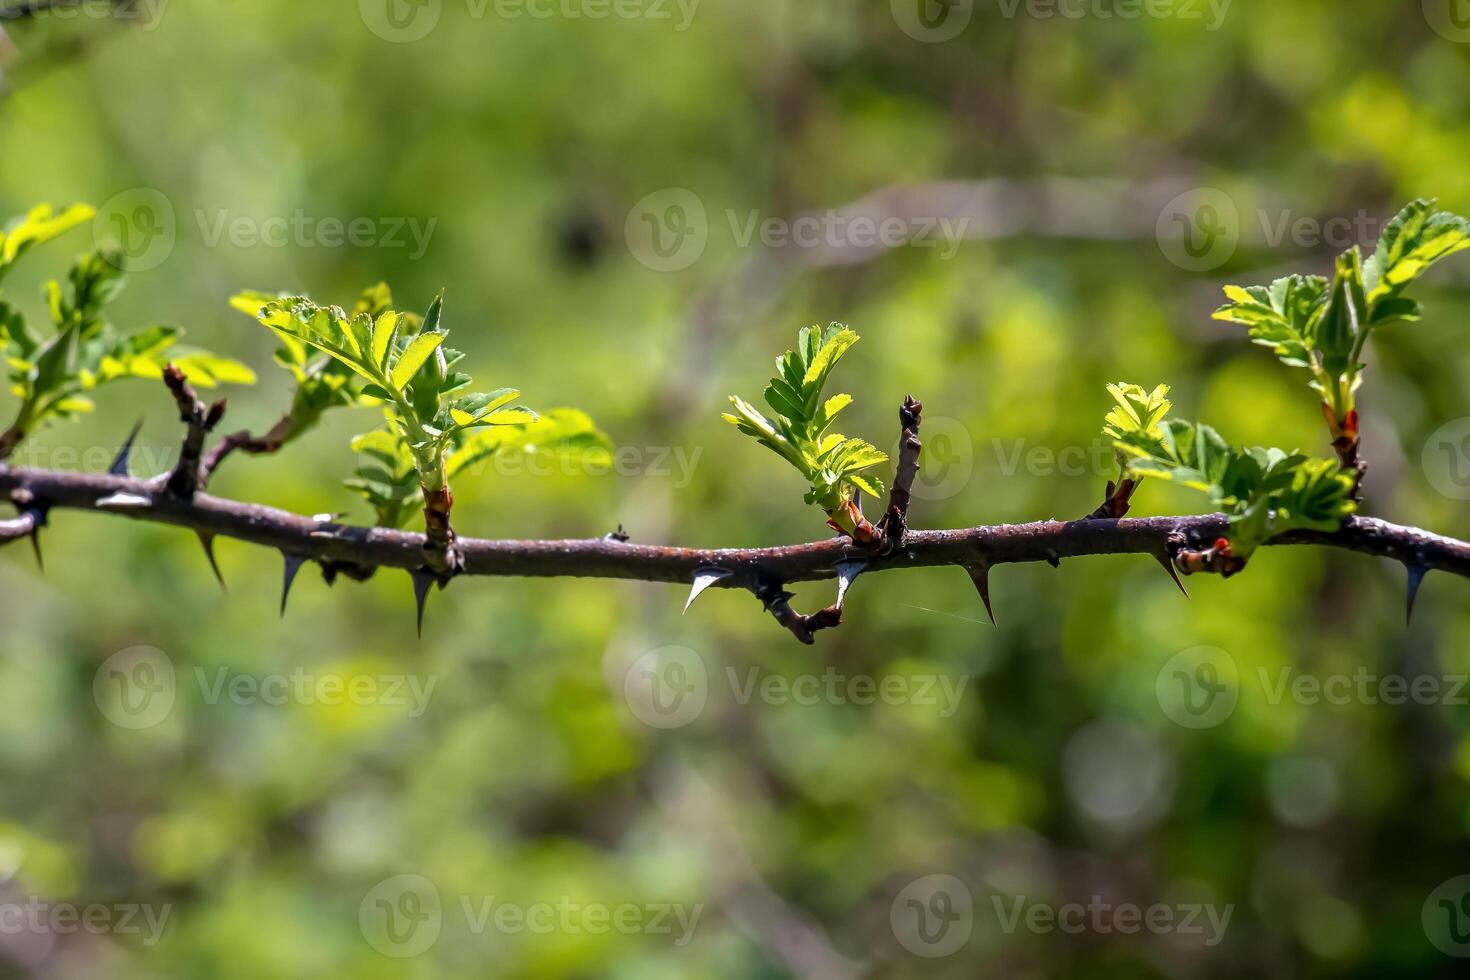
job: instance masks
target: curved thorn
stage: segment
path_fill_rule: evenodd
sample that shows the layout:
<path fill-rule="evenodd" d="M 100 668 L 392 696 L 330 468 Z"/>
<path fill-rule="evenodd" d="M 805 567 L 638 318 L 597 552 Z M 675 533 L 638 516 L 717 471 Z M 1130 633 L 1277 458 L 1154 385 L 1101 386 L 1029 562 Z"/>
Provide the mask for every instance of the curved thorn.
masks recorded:
<path fill-rule="evenodd" d="M 1424 579 L 1429 571 L 1427 567 L 1415 565 L 1406 565 L 1408 576 L 1406 626 L 1411 624 L 1418 594 Z"/>
<path fill-rule="evenodd" d="M 143 419 L 140 418 L 135 424 L 109 469 L 108 473 L 114 476 L 129 477 L 131 473 L 130 468 L 130 457 L 136 439 L 143 425 Z"/>
<path fill-rule="evenodd" d="M 283 586 L 280 608 L 280 616 L 284 618 L 291 589 L 301 567 L 307 559 L 303 556 L 282 552 L 285 563 Z"/>
<path fill-rule="evenodd" d="M 214 550 L 214 544 L 216 537 L 214 533 L 200 530 L 196 532 L 211 568 L 222 590 L 229 591 L 217 562 Z"/>
<path fill-rule="evenodd" d="M 1179 589 L 1186 599 L 1190 598 L 1189 594 L 1184 586 L 1171 558 L 1162 553 L 1154 553 L 1153 556 L 1163 567 L 1167 571 L 1174 583 Z"/>
<path fill-rule="evenodd" d="M 843 606 L 846 594 L 852 584 L 858 576 L 867 566 L 867 561 L 847 561 L 836 564 L 836 569 L 838 576 L 838 587 L 836 604 L 839 608 Z"/>
<path fill-rule="evenodd" d="M 435 581 L 436 576 L 426 569 L 416 569 L 410 571 L 413 585 L 417 609 L 417 634 L 421 638 L 427 596 Z"/>
<path fill-rule="evenodd" d="M 725 569 L 711 566 L 696 569 L 692 587 L 684 607 L 685 614 L 694 601 L 705 591 L 717 582 L 729 577 L 735 573 Z"/>
<path fill-rule="evenodd" d="M 966 566 L 965 567 L 983 601 L 993 625 L 998 625 L 993 609 L 989 589 L 989 565 Z"/>

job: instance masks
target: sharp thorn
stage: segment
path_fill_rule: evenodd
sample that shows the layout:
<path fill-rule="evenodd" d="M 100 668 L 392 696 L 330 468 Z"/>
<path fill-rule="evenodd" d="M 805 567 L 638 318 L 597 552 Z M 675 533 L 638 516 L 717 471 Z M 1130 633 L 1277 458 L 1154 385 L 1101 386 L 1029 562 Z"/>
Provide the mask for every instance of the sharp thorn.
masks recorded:
<path fill-rule="evenodd" d="M 299 571 L 307 559 L 303 556 L 283 552 L 285 564 L 282 595 L 280 606 L 280 614 L 283 619 L 284 617 L 290 592 Z"/>
<path fill-rule="evenodd" d="M 1046 559 L 1048 563 L 1055 569 L 1059 569 L 1061 562 L 1060 558 L 1053 556 Z"/>
<path fill-rule="evenodd" d="M 126 510 L 147 508 L 152 506 L 152 502 L 149 498 L 136 494 L 119 492 L 97 500 L 95 507 L 102 509 Z"/>
<path fill-rule="evenodd" d="M 1429 570 L 1425 567 L 1416 565 L 1406 565 L 1408 576 L 1406 625 L 1411 625 L 1419 590 Z"/>
<path fill-rule="evenodd" d="M 39 527 L 35 527 L 31 532 L 30 537 L 38 567 L 40 572 L 44 574 L 45 570 L 44 560 L 40 544 Z"/>
<path fill-rule="evenodd" d="M 210 566 L 222 590 L 229 591 L 217 562 L 214 550 L 215 534 L 201 530 L 196 533 L 203 548 Z"/>
<path fill-rule="evenodd" d="M 1185 598 L 1189 599 L 1189 594 L 1182 582 L 1171 558 L 1162 553 L 1154 553 L 1153 557 L 1157 560 L 1168 573 Z"/>
<path fill-rule="evenodd" d="M 417 635 L 422 638 L 422 631 L 426 601 L 429 592 L 435 582 L 436 576 L 424 568 L 410 571 L 413 584 L 417 610 Z"/>
<path fill-rule="evenodd" d="M 726 569 L 715 567 L 704 567 L 696 569 L 692 587 L 684 607 L 685 614 L 694 601 L 705 591 L 716 583 L 730 576 L 734 573 Z"/>
<path fill-rule="evenodd" d="M 848 561 L 837 564 L 836 569 L 838 576 L 838 588 L 836 605 L 839 609 L 843 606 L 846 594 L 854 581 L 867 565 L 867 561 Z"/>
<path fill-rule="evenodd" d="M 993 609 L 989 589 L 989 577 L 990 566 L 986 565 L 967 566 L 967 570 L 974 584 L 984 603 L 993 625 L 998 625 Z"/>
<path fill-rule="evenodd" d="M 130 457 L 136 439 L 143 425 L 141 417 L 135 424 L 109 469 L 109 475 L 127 477 L 131 476 L 130 465 Z"/>

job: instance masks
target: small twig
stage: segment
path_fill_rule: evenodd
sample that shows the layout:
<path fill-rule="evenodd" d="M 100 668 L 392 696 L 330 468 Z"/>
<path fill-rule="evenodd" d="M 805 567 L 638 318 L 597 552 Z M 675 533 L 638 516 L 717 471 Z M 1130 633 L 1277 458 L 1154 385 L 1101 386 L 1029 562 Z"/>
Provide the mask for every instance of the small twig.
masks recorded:
<path fill-rule="evenodd" d="M 900 450 L 887 511 L 877 526 L 882 538 L 881 553 L 889 553 L 901 547 L 907 528 L 907 516 L 912 497 L 912 487 L 920 468 L 919 460 L 923 445 L 918 437 L 922 418 L 922 403 L 907 395 L 899 411 L 901 427 Z"/>
<path fill-rule="evenodd" d="M 180 420 L 186 424 L 187 428 L 178 463 L 165 484 L 167 492 L 172 496 L 185 499 L 193 496 L 202 487 L 201 457 L 206 436 L 218 425 L 224 414 L 226 402 L 222 399 L 207 408 L 187 381 L 182 371 L 172 364 L 168 364 L 163 371 L 163 380 L 173 395 L 180 411 Z"/>
<path fill-rule="evenodd" d="M 842 623 L 842 607 L 835 604 L 825 608 L 813 615 L 804 615 L 795 611 L 789 603 L 794 594 L 786 591 L 780 583 L 766 583 L 756 590 L 756 595 L 781 626 L 786 628 L 801 642 L 808 645 L 814 644 L 814 633 L 824 629 L 835 628 Z"/>
<path fill-rule="evenodd" d="M 289 414 L 284 416 L 262 436 L 256 436 L 251 432 L 242 430 L 225 436 L 201 460 L 199 476 L 199 489 L 206 487 L 210 478 L 226 458 L 237 450 L 253 456 L 274 454 L 279 451 L 289 439 L 294 427 L 294 420 Z"/>

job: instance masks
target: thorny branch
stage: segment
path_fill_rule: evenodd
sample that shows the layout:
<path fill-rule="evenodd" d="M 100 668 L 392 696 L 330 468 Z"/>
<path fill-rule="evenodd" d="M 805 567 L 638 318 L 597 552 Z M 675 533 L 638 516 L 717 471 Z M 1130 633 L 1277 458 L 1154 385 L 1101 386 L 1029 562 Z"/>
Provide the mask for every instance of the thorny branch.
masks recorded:
<path fill-rule="evenodd" d="M 492 540 L 457 537 L 454 544 L 464 563 L 457 573 L 477 576 L 586 577 L 694 584 L 692 598 L 709 587 L 750 590 L 779 622 L 803 642 L 811 643 L 815 632 L 840 625 L 845 593 L 858 574 L 905 568 L 956 566 L 969 571 L 989 609 L 988 574 L 994 566 L 1092 556 L 1133 554 L 1153 557 L 1172 572 L 1222 571 L 1202 559 L 1229 528 L 1224 515 L 1130 519 L 1100 518 L 929 531 L 908 530 L 907 512 L 920 451 L 921 404 L 909 398 L 899 414 L 903 430 L 896 480 L 876 540 L 865 546 L 846 536 L 805 544 L 762 548 L 696 549 L 632 543 L 617 535 L 585 540 Z M 208 548 L 220 536 L 274 548 L 286 555 L 287 589 L 303 562 L 317 563 L 330 583 L 339 573 L 363 580 L 382 567 L 408 570 L 421 608 L 429 587 L 449 581 L 425 568 L 425 553 L 433 546 L 427 535 L 380 527 L 360 527 L 204 494 L 201 482 L 231 450 L 268 442 L 230 435 L 205 457 L 202 442 L 223 416 L 223 402 L 206 409 L 179 374 L 165 375 L 189 429 L 179 464 L 165 480 L 127 476 L 126 453 L 107 475 L 0 466 L 0 489 L 17 509 L 18 517 L 0 522 L 0 545 L 26 536 L 36 540 L 51 511 L 61 509 L 107 513 L 192 529 Z M 1293 532 L 1269 544 L 1326 546 L 1402 562 L 1409 571 L 1410 609 L 1423 576 L 1434 569 L 1470 578 L 1470 543 L 1372 518 L 1351 517 L 1335 532 Z M 838 601 L 811 616 L 792 610 L 787 583 L 839 579 Z"/>
<path fill-rule="evenodd" d="M 805 544 L 753 549 L 698 549 L 645 545 L 604 538 L 581 540 L 495 540 L 460 538 L 467 576 L 588 577 L 688 584 L 701 569 L 718 568 L 730 572 L 713 585 L 760 592 L 773 581 L 788 583 L 836 578 L 838 565 L 855 559 L 867 562 L 864 573 L 903 568 L 1015 564 L 1099 555 L 1173 556 L 1173 549 L 1210 542 L 1227 532 L 1227 521 L 1220 515 L 1112 520 L 1056 521 L 932 531 L 908 531 L 903 548 L 888 555 L 872 555 L 839 538 Z M 148 480 L 109 475 L 0 467 L 0 492 L 26 491 L 52 508 L 119 514 L 136 519 L 173 525 L 270 547 L 321 562 L 348 562 L 365 566 L 414 570 L 422 567 L 423 534 L 395 530 L 349 526 L 268 507 L 197 494 L 191 499 L 173 498 Z M 1273 545 L 1319 545 L 1390 559 L 1418 568 L 1443 571 L 1470 578 L 1470 543 L 1371 518 L 1353 517 L 1336 532 L 1298 532 L 1273 541 Z"/>

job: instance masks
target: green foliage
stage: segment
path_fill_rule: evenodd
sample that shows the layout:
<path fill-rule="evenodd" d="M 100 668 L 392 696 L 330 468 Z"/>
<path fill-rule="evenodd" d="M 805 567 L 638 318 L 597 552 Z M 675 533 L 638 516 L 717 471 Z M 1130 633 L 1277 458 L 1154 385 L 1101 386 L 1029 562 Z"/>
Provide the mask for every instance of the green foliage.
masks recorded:
<path fill-rule="evenodd" d="M 1434 211 L 1434 200 L 1418 199 L 1409 204 L 1386 226 L 1373 256 L 1364 262 L 1356 245 L 1337 259 L 1332 281 L 1320 276 L 1288 275 L 1266 286 L 1224 288 L 1229 302 L 1214 313 L 1215 318 L 1245 325 L 1253 342 L 1270 348 L 1285 365 L 1310 370 L 1312 385 L 1340 424 L 1346 424 L 1355 408 L 1355 394 L 1362 381 L 1361 355 L 1371 331 L 1386 324 L 1420 319 L 1421 306 L 1401 294 L 1439 260 L 1470 247 L 1470 221 L 1455 214 Z"/>
<path fill-rule="evenodd" d="M 1167 397 L 1169 386 L 1161 384 L 1150 391 L 1136 384 L 1121 382 L 1107 385 L 1107 390 L 1117 404 L 1105 418 L 1103 434 L 1119 441 L 1135 437 L 1151 441 L 1162 437 L 1162 423 L 1173 406 Z M 1121 450 L 1116 451 L 1121 464 L 1127 459 Z"/>
<path fill-rule="evenodd" d="M 608 441 L 585 414 L 562 408 L 544 418 L 526 408 L 511 406 L 521 393 L 511 388 L 465 393 L 471 377 L 453 370 L 465 355 L 444 345 L 448 332 L 442 327 L 443 295 L 435 299 L 423 317 L 391 310 L 391 293 L 382 284 L 366 292 L 351 315 L 336 307 L 321 307 L 300 296 L 269 299 L 257 310 L 259 319 L 279 335 L 286 347 L 277 360 L 292 370 L 298 381 L 298 398 L 354 403 L 383 402 L 386 426 L 355 438 L 353 448 L 365 457 L 349 485 L 373 505 L 382 524 L 398 527 L 427 491 L 443 490 L 454 475 L 499 452 L 515 449 L 593 455 L 610 453 Z M 306 348 L 326 353 L 336 368 L 306 362 Z M 250 294 L 245 303 L 254 303 L 259 294 Z"/>
<path fill-rule="evenodd" d="M 444 459 L 447 480 L 476 475 L 479 469 L 499 455 L 514 453 L 551 456 L 584 467 L 609 467 L 612 462 L 612 443 L 584 411 L 561 407 L 545 413 L 528 423 L 458 430 Z M 354 437 L 351 448 L 362 457 L 355 476 L 344 484 L 362 496 L 374 509 L 379 526 L 398 528 L 422 505 L 423 497 L 414 455 L 392 408 L 384 410 L 389 424 Z"/>
<path fill-rule="evenodd" d="M 95 209 L 86 204 L 73 204 L 58 214 L 50 204 L 41 204 L 33 208 L 26 216 L 12 220 L 0 232 L 0 281 L 2 281 L 21 256 L 32 247 L 43 244 L 73 228 L 92 220 L 95 215 Z"/>
<path fill-rule="evenodd" d="M 18 309 L 0 301 L 0 352 L 4 357 L 10 390 L 22 403 L 10 431 L 17 441 L 51 419 L 66 419 L 93 409 L 89 393 L 99 386 L 123 378 L 161 379 L 165 364 L 174 363 L 196 386 L 213 387 L 222 383 L 249 384 L 256 380 L 252 371 L 240 363 L 204 351 L 176 346 L 185 331 L 175 326 L 155 325 L 129 332 L 116 327 L 106 316 L 106 306 L 119 294 L 125 282 L 123 253 L 113 248 L 102 248 L 78 257 L 64 283 L 51 279 L 44 290 L 51 328 L 47 333 L 32 327 Z M 11 227 L 0 243 L 0 277 L 26 251 L 91 218 L 92 209 L 76 204 L 57 216 L 48 205 L 35 208 L 24 221 Z"/>
<path fill-rule="evenodd" d="M 1233 448 L 1212 426 L 1175 419 L 1163 420 L 1153 427 L 1132 423 L 1138 417 L 1126 412 L 1115 422 L 1120 410 L 1115 408 L 1104 431 L 1113 436 L 1117 450 L 1127 459 L 1128 474 L 1139 477 L 1152 476 L 1205 492 L 1230 519 L 1232 552 L 1245 558 L 1270 538 L 1296 529 L 1334 530 L 1355 510 L 1355 481 L 1334 460 L 1318 459 L 1273 448 Z M 1144 391 L 1136 386 L 1109 386 L 1121 404 L 1120 394 Z"/>
<path fill-rule="evenodd" d="M 729 398 L 736 412 L 722 417 L 791 463 L 811 485 L 805 502 L 818 505 L 845 530 L 852 532 L 849 506 L 860 492 L 879 498 L 886 491 L 882 480 L 861 472 L 888 460 L 887 455 L 863 440 L 828 432 L 839 413 L 853 401 L 849 394 L 838 394 L 822 400 L 822 390 L 830 373 L 846 351 L 860 339 L 857 333 L 842 324 L 832 323 L 825 331 L 813 325 L 799 331 L 797 348 L 776 359 L 777 373 L 765 390 L 764 397 L 777 416 L 770 421 L 756 408 L 736 395 Z"/>
<path fill-rule="evenodd" d="M 282 345 L 274 354 L 276 364 L 291 374 L 296 386 L 288 413 L 289 425 L 283 427 L 284 443 L 294 440 L 316 426 L 325 412 L 333 408 L 377 404 L 379 400 L 363 395 L 361 377 L 344 362 L 328 354 L 321 353 L 298 338 L 287 333 L 275 331 Z M 392 292 L 386 283 L 379 283 L 363 291 L 353 309 L 352 316 L 369 316 L 376 319 L 393 308 Z M 229 301 L 234 308 L 256 319 L 269 304 L 291 299 L 285 294 L 274 295 L 245 290 Z M 420 318 L 413 314 L 398 314 L 408 323 L 410 329 L 418 329 Z"/>

